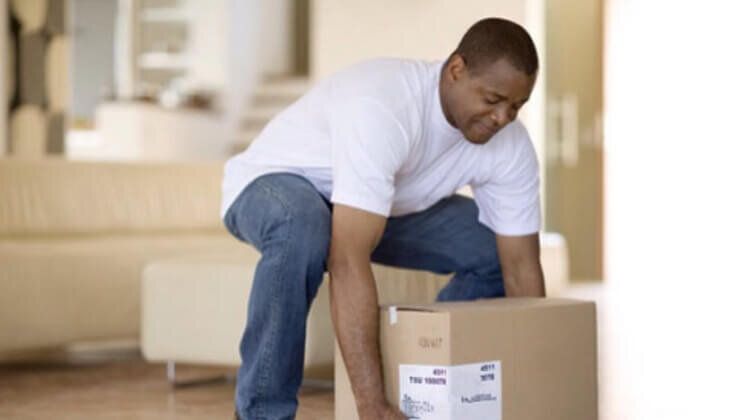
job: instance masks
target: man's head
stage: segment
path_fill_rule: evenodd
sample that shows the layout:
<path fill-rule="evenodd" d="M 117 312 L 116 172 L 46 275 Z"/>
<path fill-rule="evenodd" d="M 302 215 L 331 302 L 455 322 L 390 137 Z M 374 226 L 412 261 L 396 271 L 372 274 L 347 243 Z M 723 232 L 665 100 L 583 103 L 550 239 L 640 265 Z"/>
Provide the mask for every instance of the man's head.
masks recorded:
<path fill-rule="evenodd" d="M 486 18 L 471 26 L 447 61 L 442 70 L 440 81 L 440 94 L 442 107 L 448 121 L 463 133 L 467 140 L 473 143 L 480 144 L 486 143 L 498 131 L 515 119 L 520 108 L 528 100 L 535 82 L 539 64 L 536 49 L 530 36 L 520 25 L 504 19 L 496 18 Z"/>

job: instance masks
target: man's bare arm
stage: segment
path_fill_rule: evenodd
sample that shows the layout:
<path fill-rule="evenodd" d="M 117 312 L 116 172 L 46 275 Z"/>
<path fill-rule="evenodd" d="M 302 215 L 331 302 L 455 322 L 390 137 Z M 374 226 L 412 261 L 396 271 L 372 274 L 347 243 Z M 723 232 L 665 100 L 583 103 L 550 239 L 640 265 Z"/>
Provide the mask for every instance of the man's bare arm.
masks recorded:
<path fill-rule="evenodd" d="M 379 242 L 386 224 L 386 217 L 342 205 L 334 205 L 333 209 L 331 242 L 328 263 L 328 269 L 331 279 L 330 287 L 332 320 L 349 376 L 361 420 L 379 419 L 401 419 L 405 418 L 396 408 L 389 407 L 385 399 L 379 346 L 379 311 L 376 287 L 370 263 L 370 255 Z"/>
<path fill-rule="evenodd" d="M 546 296 L 544 277 L 540 262 L 539 234 L 520 236 L 508 236 L 496 235 L 498 252 L 502 268 L 506 293 L 507 297 L 528 296 L 537 296 L 542 297 Z"/>

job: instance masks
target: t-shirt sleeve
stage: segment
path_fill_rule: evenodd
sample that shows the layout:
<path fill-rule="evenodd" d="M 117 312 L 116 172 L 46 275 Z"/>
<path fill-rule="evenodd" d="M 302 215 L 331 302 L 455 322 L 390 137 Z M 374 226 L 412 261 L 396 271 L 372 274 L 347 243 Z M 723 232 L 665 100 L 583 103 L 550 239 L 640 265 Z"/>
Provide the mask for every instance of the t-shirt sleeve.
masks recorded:
<path fill-rule="evenodd" d="M 511 156 L 508 160 L 504 160 L 507 164 L 499 164 L 493 169 L 487 181 L 473 187 L 474 196 L 479 210 L 479 221 L 499 235 L 518 236 L 536 233 L 540 231 L 541 225 L 541 215 L 539 191 L 540 186 L 538 161 L 532 144 L 525 129 L 521 126 L 514 135 L 520 136 L 513 139 L 512 146 L 507 149 Z"/>
<path fill-rule="evenodd" d="M 395 191 L 394 182 L 396 172 L 400 169 L 408 154 L 408 138 L 403 127 L 394 114 L 378 101 L 367 98 L 358 98 L 338 107 L 336 114 L 330 117 L 330 123 L 332 139 L 332 164 L 333 186 L 331 201 L 389 217 Z"/>

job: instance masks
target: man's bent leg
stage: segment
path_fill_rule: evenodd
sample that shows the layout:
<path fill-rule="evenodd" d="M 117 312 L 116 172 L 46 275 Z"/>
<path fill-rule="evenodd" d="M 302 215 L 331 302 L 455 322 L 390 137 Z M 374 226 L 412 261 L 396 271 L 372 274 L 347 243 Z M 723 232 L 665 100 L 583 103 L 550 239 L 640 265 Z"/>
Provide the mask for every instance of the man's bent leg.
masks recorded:
<path fill-rule="evenodd" d="M 473 300 L 480 298 L 501 297 L 506 296 L 494 232 L 478 222 L 478 209 L 473 199 L 456 195 L 444 199 L 424 211 L 404 216 L 389 218 L 381 242 L 373 254 L 373 261 L 386 265 L 430 271 L 443 274 L 456 273 L 450 282 L 442 289 L 437 298 L 440 301 Z"/>
<path fill-rule="evenodd" d="M 247 322 L 240 346 L 242 364 L 238 371 L 235 401 L 237 410 L 242 419 L 293 419 L 297 408 L 297 395 L 302 379 L 307 314 L 323 278 L 330 240 L 331 212 L 325 201 L 307 180 L 294 174 L 273 174 L 260 177 L 245 189 L 227 214 L 225 224 L 236 237 L 255 246 L 263 256 L 257 265 L 248 306 Z"/>

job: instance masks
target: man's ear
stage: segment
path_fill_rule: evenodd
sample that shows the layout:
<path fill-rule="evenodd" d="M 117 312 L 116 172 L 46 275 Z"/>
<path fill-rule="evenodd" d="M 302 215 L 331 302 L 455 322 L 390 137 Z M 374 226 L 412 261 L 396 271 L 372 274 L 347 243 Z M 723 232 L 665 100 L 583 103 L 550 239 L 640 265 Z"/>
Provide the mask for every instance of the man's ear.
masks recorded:
<path fill-rule="evenodd" d="M 455 53 L 451 55 L 447 64 L 447 72 L 451 82 L 455 82 L 465 76 L 468 71 L 465 59 L 459 54 Z"/>

